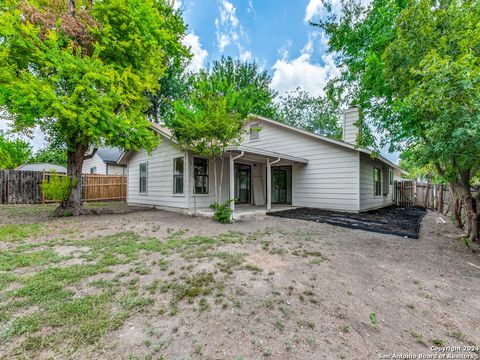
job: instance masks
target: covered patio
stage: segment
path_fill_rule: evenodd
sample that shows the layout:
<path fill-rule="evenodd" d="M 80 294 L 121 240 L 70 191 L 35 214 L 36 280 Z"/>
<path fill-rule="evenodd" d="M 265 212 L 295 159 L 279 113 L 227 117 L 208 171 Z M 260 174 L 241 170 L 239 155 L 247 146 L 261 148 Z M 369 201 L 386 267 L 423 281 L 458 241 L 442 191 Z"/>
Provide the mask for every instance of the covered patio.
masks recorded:
<path fill-rule="evenodd" d="M 294 169 L 297 164 L 307 165 L 309 160 L 289 155 L 245 146 L 227 147 L 227 157 L 229 161 L 229 192 L 230 206 L 233 213 L 233 218 L 237 218 L 246 214 L 258 214 L 278 210 L 285 210 L 291 208 L 293 197 L 292 186 Z"/>

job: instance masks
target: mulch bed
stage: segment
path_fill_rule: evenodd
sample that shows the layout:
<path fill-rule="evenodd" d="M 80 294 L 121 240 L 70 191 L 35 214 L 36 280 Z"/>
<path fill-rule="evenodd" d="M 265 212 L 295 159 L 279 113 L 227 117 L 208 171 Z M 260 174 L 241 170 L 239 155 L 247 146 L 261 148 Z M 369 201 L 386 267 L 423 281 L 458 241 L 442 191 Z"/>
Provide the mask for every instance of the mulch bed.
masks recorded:
<path fill-rule="evenodd" d="M 358 213 L 348 213 L 312 208 L 300 208 L 268 213 L 268 215 L 279 217 L 312 221 L 334 225 L 349 228 L 394 235 L 417 239 L 420 227 L 421 220 L 427 211 L 423 208 L 418 207 L 406 208 L 391 206 L 385 208 Z"/>

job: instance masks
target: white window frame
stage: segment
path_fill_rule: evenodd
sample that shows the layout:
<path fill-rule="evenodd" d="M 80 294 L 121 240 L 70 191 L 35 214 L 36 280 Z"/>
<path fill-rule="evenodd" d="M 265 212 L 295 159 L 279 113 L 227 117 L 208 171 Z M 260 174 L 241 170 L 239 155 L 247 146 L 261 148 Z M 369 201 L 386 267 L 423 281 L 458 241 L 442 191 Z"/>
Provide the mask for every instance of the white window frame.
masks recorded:
<path fill-rule="evenodd" d="M 175 196 L 184 196 L 185 194 L 185 175 L 186 159 L 185 155 L 181 156 L 177 156 L 173 158 L 173 162 L 172 187 L 172 194 Z M 176 177 L 181 175 L 176 175 L 176 160 L 182 158 L 183 160 L 183 168 L 181 176 L 182 176 L 182 192 L 176 192 Z"/>
<path fill-rule="evenodd" d="M 374 196 L 377 197 L 382 196 L 382 172 L 381 168 L 375 167 L 373 169 L 373 184 Z M 377 193 L 377 182 L 375 178 L 376 177 L 376 173 L 378 170 L 379 177 L 378 181 L 380 185 L 379 193 Z"/>
<path fill-rule="evenodd" d="M 194 192 L 194 188 L 196 185 L 195 165 L 195 159 L 201 159 L 206 160 L 207 164 L 206 171 L 207 169 L 207 174 L 205 175 L 200 175 L 202 176 L 206 176 L 207 178 L 207 186 L 206 188 L 207 192 L 205 193 L 195 193 L 196 195 L 205 196 L 209 195 L 210 193 L 210 180 L 209 176 L 210 170 L 210 162 L 208 158 L 207 158 L 196 156 L 193 157 L 192 168 L 194 178 L 192 190 L 192 195 Z"/>
<path fill-rule="evenodd" d="M 251 122 L 249 128 L 250 132 L 249 134 L 250 138 L 250 142 L 256 141 L 260 140 L 260 123 L 256 122 L 252 123 Z M 257 130 L 252 130 L 255 129 Z"/>
<path fill-rule="evenodd" d="M 148 194 L 148 162 L 143 162 L 139 164 L 139 186 L 138 191 L 139 189 L 139 194 L 145 195 Z M 141 172 L 142 165 L 145 165 L 145 191 L 142 191 L 141 185 L 142 177 L 142 170 Z"/>

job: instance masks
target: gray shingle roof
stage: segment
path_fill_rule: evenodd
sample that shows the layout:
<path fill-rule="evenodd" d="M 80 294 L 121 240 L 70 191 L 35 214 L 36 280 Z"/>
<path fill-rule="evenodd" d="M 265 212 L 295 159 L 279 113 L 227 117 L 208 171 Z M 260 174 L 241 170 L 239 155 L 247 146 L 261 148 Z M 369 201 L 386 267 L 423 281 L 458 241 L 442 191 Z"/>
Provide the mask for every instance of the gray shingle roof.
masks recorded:
<path fill-rule="evenodd" d="M 115 165 L 123 152 L 121 149 L 115 148 L 106 147 L 104 148 L 99 148 L 96 153 L 97 153 L 100 158 L 106 163 L 115 163 Z"/>

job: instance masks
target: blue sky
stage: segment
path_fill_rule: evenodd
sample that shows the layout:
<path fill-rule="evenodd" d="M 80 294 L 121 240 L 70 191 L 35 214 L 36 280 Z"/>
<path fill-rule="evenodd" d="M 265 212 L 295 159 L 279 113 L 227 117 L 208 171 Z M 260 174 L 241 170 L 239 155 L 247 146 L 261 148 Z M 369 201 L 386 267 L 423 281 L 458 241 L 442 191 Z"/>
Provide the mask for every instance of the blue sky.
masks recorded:
<path fill-rule="evenodd" d="M 211 61 L 224 55 L 247 60 L 255 60 L 273 76 L 272 86 L 281 94 L 298 86 L 315 95 L 321 95 L 326 82 L 338 73 L 331 54 L 326 53 L 326 39 L 319 29 L 311 27 L 308 23 L 308 19 L 317 19 L 325 13 L 320 0 L 283 1 L 265 0 L 184 0 L 180 5 L 184 12 L 184 17 L 189 28 L 185 43 L 190 46 L 195 56 L 192 65 L 192 70 L 202 66 L 207 67 Z"/>

